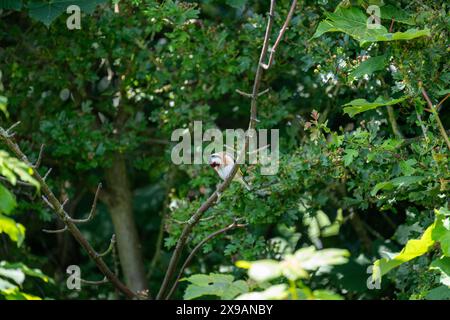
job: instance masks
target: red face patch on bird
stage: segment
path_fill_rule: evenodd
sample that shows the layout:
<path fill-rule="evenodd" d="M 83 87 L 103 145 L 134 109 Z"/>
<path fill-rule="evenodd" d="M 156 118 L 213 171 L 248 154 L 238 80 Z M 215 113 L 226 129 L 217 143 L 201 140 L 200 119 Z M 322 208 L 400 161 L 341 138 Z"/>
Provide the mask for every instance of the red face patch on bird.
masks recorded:
<path fill-rule="evenodd" d="M 218 167 L 221 165 L 219 163 L 215 162 L 211 162 L 210 165 L 212 168 Z"/>

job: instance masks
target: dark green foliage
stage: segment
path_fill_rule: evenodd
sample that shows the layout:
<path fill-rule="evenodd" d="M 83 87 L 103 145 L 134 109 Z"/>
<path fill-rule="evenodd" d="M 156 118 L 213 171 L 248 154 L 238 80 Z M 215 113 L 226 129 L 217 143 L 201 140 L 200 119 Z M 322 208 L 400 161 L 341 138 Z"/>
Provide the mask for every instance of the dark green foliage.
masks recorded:
<path fill-rule="evenodd" d="M 257 192 L 248 192 L 234 182 L 191 233 L 187 252 L 212 232 L 226 227 L 237 217 L 249 224 L 206 242 L 185 272 L 188 281 L 181 282 L 173 298 L 198 297 L 219 285 L 221 298 L 266 289 L 267 285 L 255 286 L 243 270 L 234 265 L 239 260 L 281 259 L 283 255 L 307 247 L 348 249 L 350 262 L 333 267 L 328 273 L 312 272 L 296 298 L 395 299 L 448 299 L 449 232 L 445 212 L 438 220 L 435 210 L 448 208 L 450 183 L 450 151 L 439 129 L 437 119 L 422 96 L 423 87 L 435 106 L 448 95 L 450 75 L 448 60 L 449 8 L 445 1 L 385 1 L 390 7 L 382 7 L 382 30 L 367 35 L 364 23 L 368 1 L 356 1 L 351 7 L 337 1 L 300 1 L 285 37 L 277 50 L 274 65 L 262 78 L 262 88 L 271 90 L 259 99 L 257 128 L 280 129 L 280 169 L 277 175 L 263 176 L 258 166 L 243 166 L 244 175 Z M 203 121 L 203 128 L 245 128 L 248 123 L 250 100 L 236 93 L 236 89 L 250 92 L 264 34 L 269 1 L 166 1 L 137 0 L 117 2 L 121 13 L 114 13 L 114 1 L 96 1 L 84 9 L 82 1 L 73 1 L 82 7 L 81 30 L 67 30 L 64 1 L 57 1 L 45 18 L 34 5 L 44 1 L 0 1 L 0 92 L 1 128 L 20 120 L 16 139 L 31 160 L 37 159 L 41 142 L 46 145 L 41 173 L 52 167 L 49 183 L 61 199 L 67 196 L 74 200 L 72 212 L 78 218 L 87 216 L 95 188 L 118 155 L 125 155 L 133 196 L 134 214 L 138 227 L 150 293 L 155 296 L 167 268 L 168 260 L 184 225 L 204 200 L 213 192 L 220 178 L 206 165 L 173 165 L 170 158 L 172 131 L 178 128 L 193 129 L 193 121 Z M 103 278 L 86 254 L 68 235 L 57 238 L 40 232 L 55 222 L 35 189 L 0 181 L 0 210 L 27 228 L 22 247 L 1 232 L 0 260 L 37 268 L 55 280 L 55 284 L 36 283 L 25 291 L 42 298 L 116 298 L 112 286 L 86 287 L 78 293 L 65 288 L 67 265 L 80 264 L 85 279 Z M 383 275 L 381 289 L 369 290 L 367 268 L 377 260 L 401 251 L 410 239 L 418 239 L 437 220 L 440 235 L 428 252 Z M 96 219 L 80 228 L 95 248 L 106 248 L 113 229 L 106 205 L 100 204 Z M 289 9 L 287 2 L 278 1 L 272 41 Z M 449 99 L 442 103 L 437 113 L 445 129 L 450 129 Z M 215 280 L 185 292 L 188 282 L 200 273 Z M 14 193 L 19 203 L 10 214 L 10 192 L 4 193 L 5 186 Z M 353 26 L 348 16 L 357 16 L 360 21 Z M 389 31 L 392 21 L 385 16 L 398 15 Z M 114 267 L 112 256 L 105 261 Z M 276 278 L 272 284 L 284 284 Z"/>

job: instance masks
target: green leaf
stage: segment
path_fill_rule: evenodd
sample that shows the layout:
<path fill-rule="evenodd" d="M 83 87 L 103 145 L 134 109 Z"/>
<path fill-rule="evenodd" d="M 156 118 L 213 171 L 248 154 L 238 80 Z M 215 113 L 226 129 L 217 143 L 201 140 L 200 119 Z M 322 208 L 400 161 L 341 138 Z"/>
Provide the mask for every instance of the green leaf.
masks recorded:
<path fill-rule="evenodd" d="M 450 288 L 446 286 L 440 286 L 429 291 L 427 295 L 425 297 L 426 300 L 450 300 Z"/>
<path fill-rule="evenodd" d="M 19 10 L 21 9 L 23 5 L 23 1 L 21 0 L 0 0 L 0 9 Z"/>
<path fill-rule="evenodd" d="M 429 29 L 426 29 L 420 30 L 416 28 L 412 28 L 414 29 L 408 29 L 408 30 L 404 32 L 388 33 L 381 35 L 376 38 L 376 41 L 390 41 L 407 40 L 411 40 L 420 37 L 426 36 L 430 36 L 431 34 Z"/>
<path fill-rule="evenodd" d="M 9 289 L 16 288 L 17 286 L 8 281 L 7 281 L 4 279 L 0 278 L 0 294 L 4 291 L 8 290 Z"/>
<path fill-rule="evenodd" d="M 82 11 L 89 14 L 93 12 L 98 4 L 105 2 L 107 0 L 53 0 L 49 1 L 33 0 L 28 3 L 29 15 L 33 18 L 44 23 L 47 27 L 59 16 L 63 13 L 65 13 L 68 7 L 72 5 L 78 5 Z"/>
<path fill-rule="evenodd" d="M 372 277 L 373 281 L 380 281 L 382 276 L 402 264 L 411 260 L 428 252 L 435 242 L 432 238 L 432 232 L 434 228 L 436 223 L 434 223 L 426 229 L 424 233 L 420 239 L 413 239 L 408 241 L 405 246 L 401 251 L 401 252 L 395 255 L 391 258 L 383 258 L 375 261 L 373 271 Z"/>
<path fill-rule="evenodd" d="M 0 214 L 10 214 L 14 210 L 17 205 L 15 198 L 12 193 L 1 184 L 0 185 Z"/>
<path fill-rule="evenodd" d="M 445 95 L 450 94 L 450 89 L 444 89 L 446 90 L 441 90 L 438 92 L 436 93 L 440 96 L 441 96 Z"/>
<path fill-rule="evenodd" d="M 364 61 L 355 69 L 349 74 L 349 80 L 351 81 L 357 78 L 364 76 L 365 74 L 369 75 L 376 71 L 383 70 L 387 63 L 387 60 L 385 55 L 381 55 L 381 56 L 372 57 L 365 61 Z"/>
<path fill-rule="evenodd" d="M 208 275 L 197 274 L 182 280 L 192 282 L 187 288 L 184 295 L 184 299 L 190 300 L 204 296 L 216 296 L 227 300 L 232 299 L 238 295 L 243 293 L 248 292 L 248 287 L 245 281 L 239 280 L 234 282 L 234 277 L 230 275 L 225 275 L 212 273 Z"/>
<path fill-rule="evenodd" d="M 294 254 L 300 265 L 302 269 L 309 270 L 315 270 L 321 267 L 335 265 L 343 264 L 348 261 L 347 257 L 351 254 L 347 250 L 343 249 L 337 249 L 329 248 L 331 249 L 316 250 L 313 246 L 297 250 Z"/>
<path fill-rule="evenodd" d="M 416 170 L 414 169 L 414 165 L 416 165 L 417 161 L 414 159 L 408 159 L 408 160 L 400 162 L 399 166 L 402 172 L 405 176 L 411 176 Z"/>
<path fill-rule="evenodd" d="M 15 269 L 7 269 L 0 267 L 0 276 L 6 278 L 8 278 L 12 280 L 18 284 L 18 285 L 22 285 L 25 279 L 25 275 L 21 270 Z"/>
<path fill-rule="evenodd" d="M 345 149 L 345 154 L 343 157 L 345 167 L 346 166 L 350 165 L 353 161 L 358 155 L 359 154 L 357 150 L 353 149 Z"/>
<path fill-rule="evenodd" d="M 17 243 L 17 246 L 21 246 L 25 237 L 25 228 L 22 224 L 17 223 L 12 219 L 1 214 L 0 215 L 0 233 L 4 232 L 5 233 L 9 236 L 11 240 Z"/>
<path fill-rule="evenodd" d="M 435 260 L 431 263 L 430 268 L 432 270 L 437 270 L 441 272 L 440 282 L 444 285 L 450 287 L 450 257 L 443 256 L 440 258 Z"/>
<path fill-rule="evenodd" d="M 373 102 L 370 102 L 364 99 L 356 99 L 348 103 L 344 104 L 344 113 L 347 113 L 350 117 L 354 117 L 357 114 L 370 110 L 375 109 L 381 106 L 387 106 L 394 105 L 403 101 L 409 97 L 407 96 L 403 96 L 399 98 L 395 99 L 390 98 L 386 99 L 380 96 Z"/>
<path fill-rule="evenodd" d="M 442 251 L 446 256 L 450 256 L 450 216 L 446 216 L 446 215 L 442 213 L 442 210 L 436 210 L 437 215 L 436 218 L 436 226 L 432 232 L 432 236 L 433 240 L 438 241 L 440 244 Z"/>
<path fill-rule="evenodd" d="M 368 42 L 370 42 L 404 40 L 410 40 L 419 37 L 431 35 L 429 29 L 420 30 L 416 29 L 410 29 L 404 32 L 389 33 L 385 27 L 381 25 L 377 28 L 367 28 L 369 16 L 364 13 L 360 9 L 355 7 L 345 8 L 339 7 L 334 13 L 326 12 L 327 19 L 321 22 L 312 38 L 316 38 L 328 32 L 342 32 L 349 35 L 358 41 L 362 45 Z"/>
<path fill-rule="evenodd" d="M 264 259 L 266 260 L 261 260 L 252 262 L 248 272 L 249 277 L 254 280 L 258 282 L 263 282 L 271 280 L 281 276 L 282 272 L 281 266 L 279 262 L 274 260 Z"/>
<path fill-rule="evenodd" d="M 4 176 L 12 185 L 15 185 L 17 181 L 18 176 L 22 181 L 30 183 L 34 186 L 39 190 L 40 186 L 38 182 L 32 177 L 33 173 L 33 169 L 29 167 L 24 163 L 16 158 L 10 157 L 8 153 L 3 150 L 0 150 L 0 175 Z"/>
<path fill-rule="evenodd" d="M 227 5 L 231 6 L 232 7 L 237 9 L 241 9 L 244 8 L 245 4 L 246 4 L 247 0 L 226 0 Z"/>
<path fill-rule="evenodd" d="M 9 114 L 7 110 L 7 98 L 3 96 L 0 96 L 0 111 L 2 111 L 7 118 L 9 118 Z"/>
<path fill-rule="evenodd" d="M 371 196 L 375 196 L 380 190 L 391 190 L 395 188 L 396 187 L 406 187 L 420 182 L 424 180 L 426 178 L 422 176 L 401 176 L 403 177 L 398 177 L 386 182 L 383 182 L 377 183 L 371 192 Z"/>
<path fill-rule="evenodd" d="M 281 284 L 277 285 L 274 285 L 264 290 L 265 291 L 246 293 L 241 295 L 236 298 L 236 300 L 282 300 L 287 298 L 289 294 L 288 291 L 288 286 L 285 284 Z"/>
<path fill-rule="evenodd" d="M 344 298 L 340 295 L 332 291 L 328 290 L 315 290 L 314 289 L 313 294 L 314 299 L 319 300 L 344 300 Z"/>
<path fill-rule="evenodd" d="M 413 17 L 403 9 L 390 5 L 387 5 L 380 7 L 380 18 L 383 19 L 390 20 L 394 19 L 395 22 L 401 23 L 409 25 L 415 25 L 415 23 Z"/>
<path fill-rule="evenodd" d="M 53 280 L 46 275 L 40 270 L 35 268 L 31 268 L 24 264 L 20 262 L 14 263 L 10 263 L 5 261 L 1 261 L 0 264 L 0 268 L 7 269 L 14 269 L 19 270 L 25 274 L 25 275 L 41 279 L 42 280 L 47 283 L 49 282 L 53 284 Z"/>
<path fill-rule="evenodd" d="M 40 297 L 25 293 L 21 291 L 20 291 L 19 287 L 13 287 L 15 288 L 11 288 L 1 291 L 0 292 L 0 293 L 4 295 L 7 300 L 43 300 Z"/>

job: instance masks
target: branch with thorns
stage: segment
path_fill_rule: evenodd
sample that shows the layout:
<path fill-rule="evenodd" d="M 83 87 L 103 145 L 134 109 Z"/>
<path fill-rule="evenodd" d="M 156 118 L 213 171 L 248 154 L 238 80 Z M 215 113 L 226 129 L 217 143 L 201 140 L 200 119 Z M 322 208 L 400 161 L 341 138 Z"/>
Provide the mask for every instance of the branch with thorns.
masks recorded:
<path fill-rule="evenodd" d="M 115 236 L 113 235 L 110 245 L 104 253 L 97 253 L 80 231 L 77 226 L 78 223 L 85 223 L 90 221 L 94 216 L 99 193 L 101 188 L 101 184 L 99 184 L 89 216 L 85 219 L 75 219 L 71 218 L 64 208 L 67 200 L 61 203 L 57 198 L 46 182 L 46 180 L 50 173 L 51 169 L 42 177 L 38 171 L 38 165 L 42 162 L 43 145 L 41 147 L 38 159 L 34 166 L 28 159 L 19 146 L 14 140 L 15 133 L 13 131 L 21 122 L 17 122 L 6 130 L 0 126 L 0 138 L 16 156 L 31 168 L 34 168 L 33 172 L 33 176 L 38 182 L 41 188 L 43 194 L 42 199 L 51 209 L 55 214 L 65 225 L 63 229 L 57 230 L 43 230 L 49 233 L 59 233 L 69 231 L 80 245 L 83 247 L 105 277 L 103 280 L 94 282 L 92 281 L 83 280 L 83 283 L 90 284 L 97 284 L 109 282 L 118 290 L 123 293 L 126 297 L 132 299 L 141 297 L 131 290 L 117 278 L 117 274 L 111 271 L 102 258 L 113 250 L 115 243 Z"/>
<path fill-rule="evenodd" d="M 269 48 L 270 37 L 274 20 L 275 6 L 275 0 L 271 0 L 268 16 L 268 20 L 260 56 L 253 85 L 252 93 L 249 94 L 239 90 L 238 93 L 251 99 L 250 110 L 250 117 L 248 129 L 245 138 L 244 148 L 240 151 L 237 159 L 230 173 L 223 183 L 219 185 L 215 191 L 197 210 L 186 223 L 178 240 L 174 251 L 170 260 L 168 268 L 158 293 L 155 299 L 163 299 L 170 296 L 171 292 L 167 296 L 165 292 L 169 289 L 169 284 L 174 274 L 187 240 L 195 225 L 197 225 L 205 212 L 216 204 L 218 198 L 228 187 L 239 169 L 239 164 L 247 152 L 249 144 L 249 132 L 256 128 L 257 118 L 257 102 L 259 97 L 267 91 L 260 92 L 260 86 L 263 72 L 271 67 L 276 50 L 290 22 L 296 7 L 297 0 L 293 0 L 288 14 L 275 42 L 270 52 L 268 63 L 264 63 L 268 54 Z"/>

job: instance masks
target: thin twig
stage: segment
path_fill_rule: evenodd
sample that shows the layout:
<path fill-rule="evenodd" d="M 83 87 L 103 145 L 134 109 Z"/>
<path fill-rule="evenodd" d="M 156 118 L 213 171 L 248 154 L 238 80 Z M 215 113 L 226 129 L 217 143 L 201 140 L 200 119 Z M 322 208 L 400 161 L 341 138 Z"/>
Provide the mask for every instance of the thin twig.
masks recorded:
<path fill-rule="evenodd" d="M 295 10 L 296 5 L 298 0 L 294 0 L 291 6 L 287 17 L 274 44 L 270 51 L 270 53 L 269 60 L 267 64 L 262 64 L 262 67 L 267 70 L 269 68 L 270 68 L 273 62 L 274 56 L 277 48 L 289 24 Z"/>
<path fill-rule="evenodd" d="M 392 33 L 395 20 L 393 16 L 391 19 L 390 29 L 389 27 L 389 33 Z"/>
<path fill-rule="evenodd" d="M 253 94 L 242 91 L 238 89 L 234 90 L 239 94 L 243 96 L 248 98 L 252 98 L 253 96 Z M 259 97 L 269 92 L 270 90 L 270 88 L 266 89 L 257 94 L 258 98 Z"/>
<path fill-rule="evenodd" d="M 441 110 L 440 109 L 440 107 L 443 103 L 443 101 L 444 103 L 449 96 L 450 98 L 450 93 L 446 95 L 436 106 L 437 111 Z"/>
<path fill-rule="evenodd" d="M 48 177 L 50 174 L 52 170 L 52 168 L 50 168 L 43 177 L 43 181 L 45 181 Z"/>
<path fill-rule="evenodd" d="M 99 183 L 96 191 L 91 209 L 89 214 L 87 218 L 83 219 L 75 219 L 71 218 L 71 221 L 74 223 L 86 223 L 92 220 L 93 217 L 95 216 L 97 203 L 98 201 L 100 190 L 101 192 L 102 185 L 103 184 Z"/>
<path fill-rule="evenodd" d="M 40 149 L 37 160 L 36 161 L 34 165 L 33 164 L 33 168 L 37 169 L 40 165 L 42 161 L 43 153 L 45 146 L 45 144 L 42 144 L 40 148 Z"/>
<path fill-rule="evenodd" d="M 186 243 L 187 239 L 193 228 L 199 221 L 206 211 L 217 203 L 218 195 L 223 193 L 228 187 L 239 169 L 239 165 L 248 148 L 249 142 L 249 135 L 246 133 L 244 146 L 240 153 L 228 176 L 223 183 L 218 186 L 216 190 L 197 210 L 189 220 L 183 229 L 169 263 L 168 268 L 158 293 L 156 299 L 163 299 L 168 288 L 170 280 L 174 274 L 183 249 Z M 263 62 L 266 58 L 268 50 L 270 36 L 272 28 L 275 6 L 275 0 L 271 1 L 266 30 L 254 81 L 250 109 L 250 119 L 247 133 L 256 127 L 257 111 L 257 102 L 260 85 L 263 72 Z M 293 5 L 284 25 L 283 26 L 285 30 L 291 18 L 293 10 L 297 1 L 293 0 Z"/>
<path fill-rule="evenodd" d="M 66 226 L 62 229 L 52 230 L 46 229 L 42 229 L 43 232 L 53 234 L 59 233 L 63 233 L 63 232 L 67 231 L 67 226 Z"/>
<path fill-rule="evenodd" d="M 427 93 L 423 87 L 421 81 L 419 84 L 422 94 L 424 97 L 430 109 L 434 116 L 438 125 L 438 127 L 446 143 L 449 150 L 450 152 L 450 141 L 445 129 L 441 121 L 438 113 L 436 109 L 433 105 Z"/>
<path fill-rule="evenodd" d="M 111 240 L 110 239 L 110 244 L 106 251 L 100 254 L 98 254 L 99 257 L 103 257 L 107 255 L 111 252 L 112 252 L 113 249 L 116 243 L 116 238 L 115 234 L 113 234 Z"/>
<path fill-rule="evenodd" d="M 168 300 L 172 295 L 176 289 L 178 285 L 180 279 L 184 271 L 191 261 L 199 249 L 207 242 L 215 237 L 228 231 L 237 228 L 242 228 L 248 226 L 245 224 L 238 224 L 236 219 L 233 223 L 228 226 L 224 228 L 214 232 L 209 235 L 194 247 L 194 248 L 187 258 L 182 266 L 176 279 L 171 289 L 167 295 L 165 299 Z"/>
<path fill-rule="evenodd" d="M 399 139 L 403 139 L 404 136 L 403 135 L 398 125 L 395 115 L 394 110 L 392 106 L 387 106 L 388 118 L 392 128 L 392 130 L 395 136 Z"/>
<path fill-rule="evenodd" d="M 85 280 L 81 278 L 79 279 L 82 284 L 91 285 L 99 285 L 104 284 L 109 282 L 107 278 L 105 276 L 102 280 L 96 281 Z"/>

